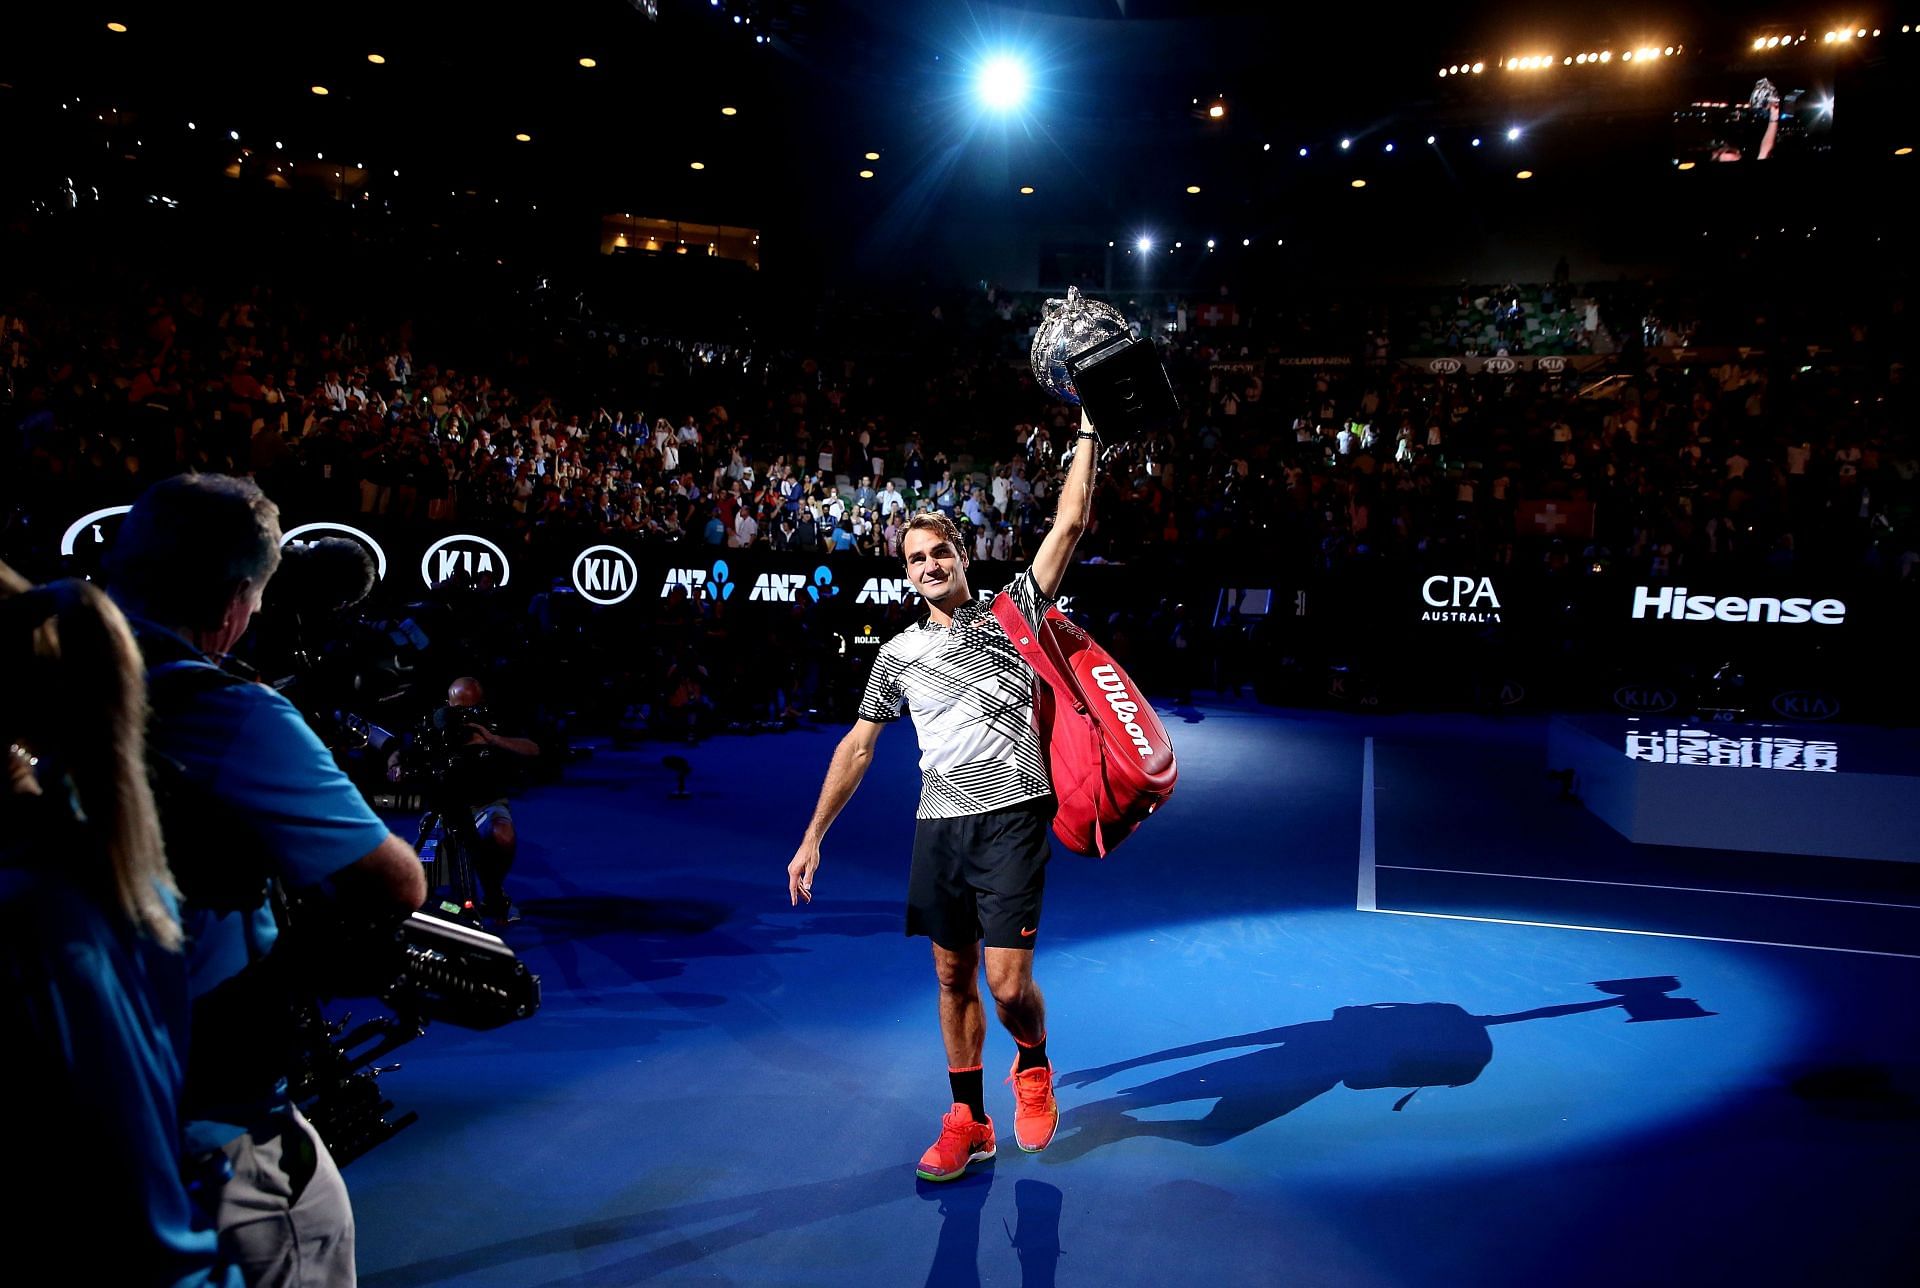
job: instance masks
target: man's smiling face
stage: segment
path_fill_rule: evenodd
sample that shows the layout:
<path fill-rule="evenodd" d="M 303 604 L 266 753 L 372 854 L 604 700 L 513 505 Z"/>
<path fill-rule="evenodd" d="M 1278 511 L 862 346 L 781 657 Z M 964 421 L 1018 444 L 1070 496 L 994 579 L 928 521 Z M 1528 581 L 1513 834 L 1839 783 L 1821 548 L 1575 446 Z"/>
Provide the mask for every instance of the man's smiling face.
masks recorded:
<path fill-rule="evenodd" d="M 965 554 L 939 530 L 930 528 L 916 528 L 907 533 L 902 548 L 910 581 L 926 602 L 950 612 L 953 606 L 966 602 L 970 594 L 967 584 Z"/>

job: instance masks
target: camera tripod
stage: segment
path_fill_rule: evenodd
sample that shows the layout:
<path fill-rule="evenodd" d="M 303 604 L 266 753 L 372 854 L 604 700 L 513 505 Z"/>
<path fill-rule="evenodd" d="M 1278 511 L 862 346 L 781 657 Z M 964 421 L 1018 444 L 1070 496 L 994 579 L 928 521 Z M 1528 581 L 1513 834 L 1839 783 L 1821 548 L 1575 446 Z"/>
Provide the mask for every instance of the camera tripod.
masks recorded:
<path fill-rule="evenodd" d="M 478 924 L 482 896 L 473 859 L 480 842 L 473 821 L 473 811 L 466 806 L 427 795 L 427 811 L 422 815 L 415 847 L 427 869 L 425 874 L 429 890 L 428 910 L 437 909 L 441 914 Z"/>

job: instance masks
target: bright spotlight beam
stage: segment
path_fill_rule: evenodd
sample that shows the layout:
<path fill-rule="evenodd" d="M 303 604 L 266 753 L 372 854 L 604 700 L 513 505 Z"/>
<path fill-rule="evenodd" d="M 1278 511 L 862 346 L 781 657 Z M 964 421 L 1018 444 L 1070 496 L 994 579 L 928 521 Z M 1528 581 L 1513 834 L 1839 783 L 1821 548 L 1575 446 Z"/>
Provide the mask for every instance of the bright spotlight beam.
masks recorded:
<path fill-rule="evenodd" d="M 996 56 L 983 63 L 979 71 L 976 84 L 977 91 L 983 103 L 997 111 L 1011 111 L 1019 107 L 1026 97 L 1029 89 L 1029 74 L 1025 65 L 1016 59 L 1006 56 Z"/>

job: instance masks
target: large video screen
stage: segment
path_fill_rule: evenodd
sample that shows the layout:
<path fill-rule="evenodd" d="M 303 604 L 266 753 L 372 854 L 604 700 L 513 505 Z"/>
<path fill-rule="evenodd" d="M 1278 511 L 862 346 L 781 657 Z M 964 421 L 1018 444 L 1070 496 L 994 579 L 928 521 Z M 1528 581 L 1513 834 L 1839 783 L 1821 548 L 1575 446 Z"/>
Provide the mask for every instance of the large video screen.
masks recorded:
<path fill-rule="evenodd" d="M 1798 83 L 1804 76 L 1762 76 L 1747 86 L 1729 82 L 1727 97 L 1697 100 L 1675 111 L 1675 159 L 1681 163 L 1732 163 L 1802 157 L 1827 151 L 1835 116 L 1831 91 Z"/>

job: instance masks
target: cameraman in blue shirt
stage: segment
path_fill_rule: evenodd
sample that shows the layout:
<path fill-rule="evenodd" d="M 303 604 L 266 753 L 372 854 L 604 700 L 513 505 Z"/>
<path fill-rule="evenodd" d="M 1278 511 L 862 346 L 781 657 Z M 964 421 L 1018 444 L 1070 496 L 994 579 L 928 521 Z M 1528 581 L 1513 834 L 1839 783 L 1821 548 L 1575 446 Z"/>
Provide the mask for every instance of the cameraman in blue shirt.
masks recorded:
<path fill-rule="evenodd" d="M 423 903 L 426 884 L 416 852 L 376 816 L 290 702 L 264 685 L 234 679 L 218 663 L 244 634 L 281 557 L 278 509 L 252 481 L 212 474 L 163 479 L 142 495 L 124 521 L 109 559 L 109 591 L 131 620 L 147 668 L 150 700 L 149 749 L 174 790 L 162 792 L 162 824 L 183 894 L 195 1047 L 186 1078 L 187 1150 L 223 1154 L 230 1172 L 217 1201 L 220 1247 L 242 1267 L 249 1285 L 353 1284 L 353 1219 L 346 1188 L 325 1145 L 288 1100 L 289 1055 L 266 1036 L 286 1026 L 286 1009 L 268 963 L 280 932 L 267 897 L 270 884 L 294 891 L 327 883 L 345 913 L 399 918 Z M 192 802 L 192 809 L 167 809 L 170 797 Z"/>

